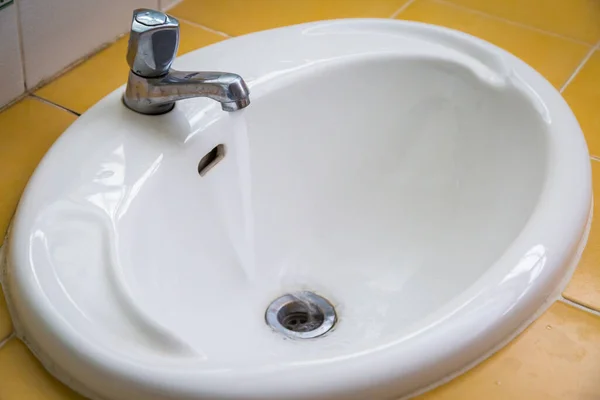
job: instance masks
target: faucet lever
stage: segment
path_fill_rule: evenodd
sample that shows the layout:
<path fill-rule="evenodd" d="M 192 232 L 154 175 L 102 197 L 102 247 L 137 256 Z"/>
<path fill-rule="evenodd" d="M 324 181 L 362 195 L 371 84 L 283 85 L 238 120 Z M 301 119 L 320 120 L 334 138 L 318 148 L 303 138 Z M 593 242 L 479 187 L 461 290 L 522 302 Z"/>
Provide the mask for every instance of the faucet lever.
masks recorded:
<path fill-rule="evenodd" d="M 161 12 L 149 9 L 135 9 L 133 15 L 127 53 L 127 61 L 132 71 L 139 76 L 147 78 L 153 78 L 163 76 L 167 74 L 177 53 L 179 41 L 179 23 L 177 19 Z"/>

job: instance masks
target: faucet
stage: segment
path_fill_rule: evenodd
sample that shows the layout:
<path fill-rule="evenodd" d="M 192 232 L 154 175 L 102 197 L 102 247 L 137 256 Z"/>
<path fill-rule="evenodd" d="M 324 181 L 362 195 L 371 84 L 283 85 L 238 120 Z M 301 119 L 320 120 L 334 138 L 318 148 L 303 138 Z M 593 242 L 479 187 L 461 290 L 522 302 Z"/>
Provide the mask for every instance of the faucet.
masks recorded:
<path fill-rule="evenodd" d="M 139 113 L 150 115 L 162 114 L 171 111 L 178 100 L 196 97 L 207 97 L 220 102 L 224 111 L 232 112 L 246 107 L 250 104 L 249 91 L 244 81 L 239 75 L 225 72 L 193 72 L 177 71 L 170 68 L 177 52 L 179 41 L 179 23 L 177 19 L 161 12 L 148 9 L 138 9 L 133 12 L 132 22 L 127 54 L 127 60 L 130 70 L 123 102 L 128 108 Z"/>

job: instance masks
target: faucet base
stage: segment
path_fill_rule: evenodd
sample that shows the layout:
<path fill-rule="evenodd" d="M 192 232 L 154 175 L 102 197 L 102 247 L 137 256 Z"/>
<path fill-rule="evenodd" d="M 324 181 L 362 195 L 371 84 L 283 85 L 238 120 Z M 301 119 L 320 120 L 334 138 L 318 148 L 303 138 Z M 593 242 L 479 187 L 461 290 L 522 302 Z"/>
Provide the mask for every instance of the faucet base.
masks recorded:
<path fill-rule="evenodd" d="M 138 101 L 132 102 L 128 101 L 127 96 L 123 96 L 122 101 L 125 106 L 131 110 L 137 112 L 141 114 L 150 115 L 159 115 L 167 113 L 174 109 L 175 105 L 175 102 L 158 104 L 142 104 Z"/>

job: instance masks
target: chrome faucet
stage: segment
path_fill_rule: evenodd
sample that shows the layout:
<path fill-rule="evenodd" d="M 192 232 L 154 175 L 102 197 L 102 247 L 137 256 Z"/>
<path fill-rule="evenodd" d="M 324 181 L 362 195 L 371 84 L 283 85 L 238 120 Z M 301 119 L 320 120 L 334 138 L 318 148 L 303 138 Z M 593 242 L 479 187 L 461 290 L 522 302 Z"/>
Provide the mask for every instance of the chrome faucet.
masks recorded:
<path fill-rule="evenodd" d="M 249 91 L 244 81 L 239 75 L 222 72 L 191 72 L 177 71 L 170 68 L 177 52 L 179 40 L 179 20 L 160 12 L 148 9 L 134 10 L 127 54 L 127 59 L 130 69 L 126 90 L 123 99 L 124 104 L 133 111 L 150 115 L 161 114 L 171 111 L 178 100 L 195 97 L 207 97 L 220 102 L 224 111 L 235 111 L 246 107 L 250 104 Z"/>

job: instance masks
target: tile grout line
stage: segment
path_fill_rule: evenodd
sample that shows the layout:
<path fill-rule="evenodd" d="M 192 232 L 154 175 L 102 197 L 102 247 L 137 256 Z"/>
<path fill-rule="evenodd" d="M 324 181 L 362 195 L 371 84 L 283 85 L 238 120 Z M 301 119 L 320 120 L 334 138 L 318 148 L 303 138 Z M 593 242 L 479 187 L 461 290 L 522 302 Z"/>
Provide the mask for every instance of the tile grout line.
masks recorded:
<path fill-rule="evenodd" d="M 559 301 L 563 303 L 586 312 L 594 315 L 600 317 L 600 311 L 598 311 L 583 305 L 575 302 L 566 298 L 561 294 L 561 295 L 558 300 Z"/>
<path fill-rule="evenodd" d="M 1 113 L 8 109 L 12 106 L 29 96 L 29 91 L 25 90 L 24 92 L 7 103 L 0 105 L 0 113 Z"/>
<path fill-rule="evenodd" d="M 0 112 L 4 111 L 27 97 L 32 96 L 42 101 L 53 105 L 79 116 L 80 114 L 74 111 L 60 105 L 47 100 L 35 94 L 35 92 L 58 79 L 62 76 L 85 62 L 111 46 L 124 37 L 127 33 L 122 33 L 114 39 L 99 46 L 93 49 L 88 53 L 73 62 L 51 76 L 41 81 L 32 88 L 25 87 L 24 92 L 7 103 L 0 106 Z"/>
<path fill-rule="evenodd" d="M 107 42 L 102 43 L 98 46 L 92 49 L 82 56 L 53 74 L 53 75 L 43 79 L 30 89 L 28 89 L 28 93 L 32 94 L 53 82 L 82 64 L 101 53 L 103 51 L 113 46 L 120 40 L 127 36 L 128 32 L 120 34 Z"/>
<path fill-rule="evenodd" d="M 443 4 L 452 7 L 463 10 L 505 23 L 523 28 L 540 33 L 559 38 L 575 43 L 581 44 L 589 47 L 595 45 L 576 39 L 572 38 L 556 33 L 535 27 L 522 23 L 518 22 L 491 14 L 475 9 L 454 3 L 448 0 L 432 0 L 435 2 Z"/>
<path fill-rule="evenodd" d="M 67 108 L 63 106 L 43 98 L 33 93 L 31 93 L 28 95 L 42 102 L 47 104 L 58 108 L 64 111 L 66 111 L 75 115 L 78 117 L 82 114 Z"/>
<path fill-rule="evenodd" d="M 0 244 L 0 289 L 2 289 L 2 284 L 3 276 L 4 272 L 2 262 L 3 264 L 5 253 L 4 253 L 7 234 L 7 231 L 4 235 L 2 244 Z M 16 336 L 16 332 L 14 328 L 14 324 L 11 317 L 9 312 L 9 320 L 12 326 L 12 330 L 8 336 L 0 341 L 0 349 L 14 337 Z M 0 296 L 4 296 L 6 307 L 7 305 L 6 311 L 8 311 L 8 301 L 6 298 L 7 295 L 5 290 L 2 295 L 1 293 Z"/>
<path fill-rule="evenodd" d="M 0 341 L 0 349 L 7 343 L 12 339 L 16 337 L 16 333 L 13 328 L 13 330 L 10 335 L 3 340 Z"/>
<path fill-rule="evenodd" d="M 24 93 L 28 92 L 26 73 L 26 67 L 25 69 L 26 62 L 24 49 L 23 38 L 20 10 L 19 1 L 15 1 L 14 5 L 16 9 L 17 17 L 17 24 L 18 36 L 19 48 L 21 59 L 22 66 L 21 67 L 23 78 L 23 85 Z"/>
<path fill-rule="evenodd" d="M 186 19 L 181 17 L 176 16 L 176 18 L 180 21 L 182 21 L 194 26 L 198 27 L 215 34 L 228 38 L 234 37 L 224 32 L 216 30 L 206 26 Z"/>
<path fill-rule="evenodd" d="M 579 64 L 574 71 L 567 80 L 561 87 L 559 91 L 560 93 L 564 93 L 563 92 L 581 70 L 594 53 L 598 48 L 600 46 L 600 42 L 597 43 L 591 48 Z"/>
<path fill-rule="evenodd" d="M 161 3 L 160 7 L 162 11 L 167 11 L 173 8 L 177 5 L 181 3 L 184 0 L 176 0 L 170 4 L 170 5 L 166 7 L 162 7 L 162 0 L 159 0 L 159 3 Z"/>
<path fill-rule="evenodd" d="M 394 19 L 402 12 L 406 9 L 413 3 L 417 0 L 409 0 L 405 3 L 394 12 L 389 18 Z"/>

